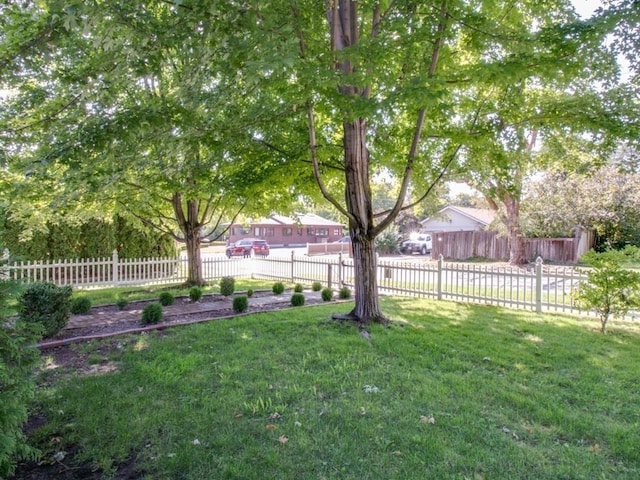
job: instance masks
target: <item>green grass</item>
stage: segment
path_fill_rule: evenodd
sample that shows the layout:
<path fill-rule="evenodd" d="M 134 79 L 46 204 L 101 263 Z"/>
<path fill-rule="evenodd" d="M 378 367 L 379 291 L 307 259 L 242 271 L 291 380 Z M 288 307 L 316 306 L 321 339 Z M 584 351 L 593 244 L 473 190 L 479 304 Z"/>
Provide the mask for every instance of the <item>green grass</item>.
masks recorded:
<path fill-rule="evenodd" d="M 536 315 L 499 308 L 415 299 L 384 298 L 383 309 L 394 321 L 391 327 L 371 326 L 371 344 L 351 325 L 330 320 L 331 313 L 347 313 L 353 304 L 337 304 L 253 315 L 174 329 L 160 335 L 132 336 L 109 341 L 120 346 L 108 355 L 102 342 L 77 346 L 98 371 L 100 358 L 108 374 L 67 375 L 50 366 L 42 375 L 37 405 L 51 422 L 35 434 L 49 457 L 56 451 L 80 447 L 79 458 L 112 473 L 118 463 L 133 457 L 149 479 L 235 478 L 240 479 L 378 479 L 636 479 L 640 477 L 640 371 L 640 327 L 613 323 L 609 335 L 597 334 L 597 322 L 555 315 Z"/>

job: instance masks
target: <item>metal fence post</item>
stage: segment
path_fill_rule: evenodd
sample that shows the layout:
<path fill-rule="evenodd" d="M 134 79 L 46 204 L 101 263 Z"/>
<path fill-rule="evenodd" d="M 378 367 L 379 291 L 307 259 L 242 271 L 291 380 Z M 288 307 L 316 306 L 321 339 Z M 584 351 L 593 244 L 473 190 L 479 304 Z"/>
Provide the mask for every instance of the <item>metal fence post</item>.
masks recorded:
<path fill-rule="evenodd" d="M 438 300 L 442 300 L 442 278 L 443 268 L 444 258 L 443 254 L 440 254 L 438 258 L 437 282 L 437 298 Z"/>
<path fill-rule="evenodd" d="M 327 263 L 328 270 L 327 273 L 327 287 L 331 289 L 332 287 L 332 269 L 333 265 L 331 263 Z"/>
<path fill-rule="evenodd" d="M 542 273 L 543 259 L 539 256 L 536 260 L 535 266 L 536 278 L 535 298 L 536 306 L 536 313 L 542 313 Z"/>
<path fill-rule="evenodd" d="M 342 252 L 340 252 L 338 258 L 338 276 L 337 281 L 339 286 L 341 286 L 344 284 L 343 273 L 343 267 Z"/>
<path fill-rule="evenodd" d="M 119 281 L 118 277 L 119 267 L 119 261 L 117 248 L 113 250 L 112 259 L 112 276 L 113 286 L 117 288 Z"/>

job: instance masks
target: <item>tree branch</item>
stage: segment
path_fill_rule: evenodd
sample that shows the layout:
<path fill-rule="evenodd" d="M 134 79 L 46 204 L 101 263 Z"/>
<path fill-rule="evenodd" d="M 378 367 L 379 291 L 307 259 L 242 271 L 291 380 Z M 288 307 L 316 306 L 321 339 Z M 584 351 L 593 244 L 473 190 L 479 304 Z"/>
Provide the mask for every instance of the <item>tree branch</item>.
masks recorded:
<path fill-rule="evenodd" d="M 328 200 L 338 211 L 344 215 L 351 221 L 355 223 L 355 219 L 328 191 L 325 186 L 320 174 L 316 148 L 316 140 L 314 114 L 312 105 L 309 102 L 307 115 L 311 158 L 314 176 L 324 198 Z"/>
<path fill-rule="evenodd" d="M 426 107 L 419 110 L 411 146 L 404 173 L 399 193 L 394 206 L 389 212 L 388 215 L 375 226 L 372 233 L 375 236 L 387 228 L 403 208 L 404 203 L 413 172 L 414 165 L 416 160 L 422 131 L 426 114 Z M 428 71 L 428 77 L 431 78 L 435 75 L 440 54 L 443 47 L 448 15 L 447 8 L 447 0 L 443 0 L 439 12 L 440 18 L 437 30 L 438 32 L 438 37 L 435 42 Z M 429 193 L 433 189 L 433 184 L 428 190 Z M 439 179 L 445 173 L 441 172 Z M 447 167 L 452 161 L 452 159 L 448 162 Z"/>

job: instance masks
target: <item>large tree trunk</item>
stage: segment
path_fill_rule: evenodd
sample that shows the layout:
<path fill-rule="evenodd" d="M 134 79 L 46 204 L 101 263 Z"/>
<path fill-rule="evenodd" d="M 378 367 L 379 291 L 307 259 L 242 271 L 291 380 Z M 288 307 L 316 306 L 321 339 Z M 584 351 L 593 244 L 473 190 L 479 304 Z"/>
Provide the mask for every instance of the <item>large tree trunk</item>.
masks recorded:
<path fill-rule="evenodd" d="M 380 309 L 378 294 L 376 259 L 374 247 L 375 236 L 371 233 L 374 227 L 369 176 L 369 156 L 366 144 L 366 122 L 363 118 L 352 121 L 343 123 L 344 133 L 344 149 L 346 172 L 346 202 L 348 211 L 352 214 L 350 225 L 350 234 L 352 241 L 355 277 L 355 307 L 351 314 L 354 320 L 364 324 L 375 322 L 387 323 Z"/>
<path fill-rule="evenodd" d="M 199 203 L 194 200 L 186 200 L 186 215 L 183 206 L 182 197 L 178 192 L 172 196 L 172 204 L 176 220 L 183 235 L 186 245 L 188 269 L 187 282 L 188 285 L 204 285 L 204 282 L 202 270 L 201 253 L 200 247 L 201 243 L 201 234 L 200 230 L 201 224 L 199 218 Z"/>
<path fill-rule="evenodd" d="M 199 228 L 189 232 L 185 237 L 188 268 L 188 273 L 187 284 L 193 286 L 199 286 L 204 285 L 201 256 L 201 241 Z"/>
<path fill-rule="evenodd" d="M 350 315 L 355 321 L 365 324 L 372 322 L 386 324 L 387 320 L 383 314 L 380 308 L 378 297 L 377 274 L 377 261 L 374 246 L 374 242 L 367 239 L 359 241 L 352 241 L 352 245 L 354 258 L 354 269 L 356 281 L 355 294 L 355 306 Z"/>
<path fill-rule="evenodd" d="M 518 265 L 522 265 L 526 263 L 525 248 L 524 240 L 520 226 L 520 217 L 519 213 L 520 203 L 516 198 L 509 198 L 504 201 L 506 212 L 506 224 L 508 232 L 509 244 L 509 264 L 517 266 Z"/>

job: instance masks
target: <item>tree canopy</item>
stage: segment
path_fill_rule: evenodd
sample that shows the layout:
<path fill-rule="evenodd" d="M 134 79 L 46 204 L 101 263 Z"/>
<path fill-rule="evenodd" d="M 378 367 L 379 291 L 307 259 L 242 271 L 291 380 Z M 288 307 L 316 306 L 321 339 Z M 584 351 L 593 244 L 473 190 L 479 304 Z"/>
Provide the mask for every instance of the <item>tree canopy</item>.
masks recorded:
<path fill-rule="evenodd" d="M 633 68 L 638 62 L 628 49 L 637 45 L 638 10 L 636 1 L 613 1 L 591 20 L 579 20 L 568 0 L 545 1 L 415 0 L 260 0 L 127 2 L 50 0 L 3 3 L 3 31 L 0 41 L 0 80 L 6 92 L 1 119 L 2 159 L 13 178 L 11 200 L 28 193 L 45 208 L 31 208 L 32 214 L 83 205 L 85 214 L 126 208 L 149 223 L 167 217 L 197 252 L 199 233 L 215 205 L 221 221 L 241 205 L 273 210 L 300 194 L 318 193 L 347 219 L 353 243 L 356 279 L 355 304 L 351 317 L 361 322 L 386 321 L 378 305 L 374 241 L 406 209 L 431 198 L 441 180 L 463 176 L 483 186 L 488 200 L 519 199 L 522 183 L 532 163 L 545 159 L 535 151 L 535 137 L 561 146 L 564 134 L 590 135 L 594 146 L 608 146 L 610 136 L 632 136 L 639 102 L 633 84 L 617 87 L 619 69 L 615 54 L 628 54 Z M 395 196 L 382 211 L 374 208 L 372 184 L 379 174 L 394 176 L 399 186 Z M 622 41 L 607 43 L 612 33 Z"/>

